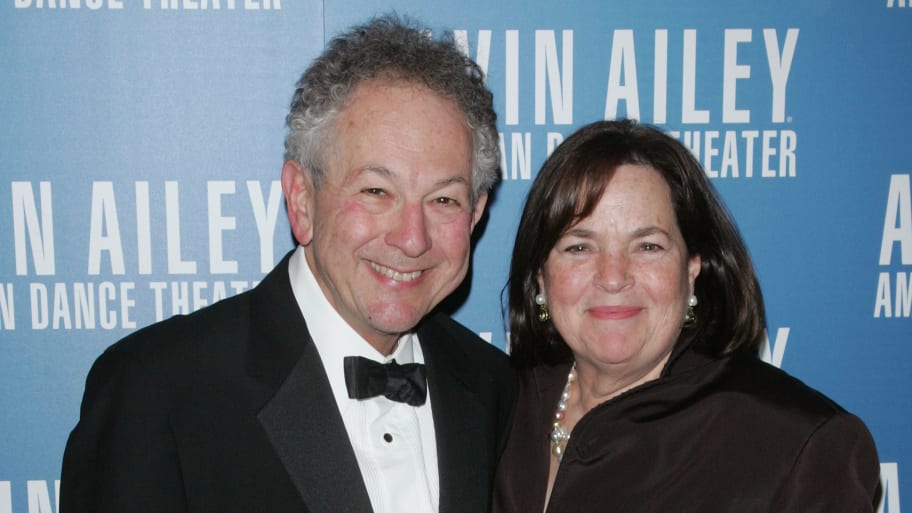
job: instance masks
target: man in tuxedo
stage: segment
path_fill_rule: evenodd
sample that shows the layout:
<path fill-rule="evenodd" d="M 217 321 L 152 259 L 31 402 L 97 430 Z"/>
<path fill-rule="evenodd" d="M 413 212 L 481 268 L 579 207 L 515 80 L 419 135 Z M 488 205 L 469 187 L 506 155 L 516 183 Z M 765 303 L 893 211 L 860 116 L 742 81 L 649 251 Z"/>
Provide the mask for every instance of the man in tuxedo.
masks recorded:
<path fill-rule="evenodd" d="M 286 512 L 471 513 L 488 511 L 494 466 L 504 444 L 515 395 L 514 379 L 504 354 L 434 308 L 464 280 L 470 259 L 470 238 L 496 180 L 499 155 L 492 100 L 479 68 L 449 40 L 435 40 L 424 30 L 391 16 L 370 21 L 334 39 L 301 77 L 287 119 L 286 160 L 280 175 L 291 226 L 298 245 L 256 288 L 187 316 L 178 316 L 136 332 L 106 350 L 89 372 L 79 423 L 70 435 L 63 462 L 60 506 L 63 513 Z"/>

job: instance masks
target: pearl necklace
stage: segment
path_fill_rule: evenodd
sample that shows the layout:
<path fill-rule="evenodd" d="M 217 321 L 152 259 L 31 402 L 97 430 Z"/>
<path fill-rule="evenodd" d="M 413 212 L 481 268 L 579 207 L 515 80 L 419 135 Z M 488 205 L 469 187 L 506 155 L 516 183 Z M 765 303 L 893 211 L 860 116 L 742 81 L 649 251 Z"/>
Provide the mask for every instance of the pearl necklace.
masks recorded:
<path fill-rule="evenodd" d="M 567 403 L 570 397 L 570 392 L 572 384 L 577 378 L 575 361 L 568 374 L 566 383 L 555 410 L 553 418 L 553 428 L 550 435 L 551 447 L 551 454 L 557 458 L 559 463 L 562 459 L 564 450 L 570 438 L 570 432 L 563 424 L 566 415 Z"/>

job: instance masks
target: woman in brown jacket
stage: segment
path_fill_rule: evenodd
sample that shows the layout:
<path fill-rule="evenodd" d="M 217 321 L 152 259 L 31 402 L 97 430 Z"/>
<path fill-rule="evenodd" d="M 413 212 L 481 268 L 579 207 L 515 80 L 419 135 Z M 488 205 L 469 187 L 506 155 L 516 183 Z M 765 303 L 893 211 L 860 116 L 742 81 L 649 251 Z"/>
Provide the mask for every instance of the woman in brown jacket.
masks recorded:
<path fill-rule="evenodd" d="M 627 121 L 593 123 L 568 138 L 546 162 L 530 190 L 515 242 L 509 285 L 511 357 L 522 374 L 521 393 L 508 446 L 498 471 L 493 508 L 500 513 L 570 512 L 823 513 L 875 511 L 879 495 L 879 464 L 873 440 L 862 422 L 819 393 L 756 357 L 766 329 L 762 296 L 749 255 L 737 229 L 696 160 L 683 145 L 654 128 Z"/>

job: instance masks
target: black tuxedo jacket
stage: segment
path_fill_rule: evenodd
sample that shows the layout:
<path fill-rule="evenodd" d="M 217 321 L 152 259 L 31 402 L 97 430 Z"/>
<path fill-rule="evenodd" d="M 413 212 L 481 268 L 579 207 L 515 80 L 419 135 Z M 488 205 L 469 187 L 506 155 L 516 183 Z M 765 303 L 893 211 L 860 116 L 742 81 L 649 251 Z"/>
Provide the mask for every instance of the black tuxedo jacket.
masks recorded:
<path fill-rule="evenodd" d="M 287 257 L 256 288 L 187 316 L 177 316 L 134 333 L 108 349 L 93 365 L 87 380 L 80 421 L 70 435 L 63 460 L 60 507 L 62 513 L 295 512 L 331 513 L 371 511 L 369 499 L 324 369 L 291 291 Z M 417 328 L 427 368 L 438 455 L 441 513 L 488 512 L 495 464 L 505 442 L 516 391 L 514 377 L 504 354 L 445 316 L 434 314 Z"/>

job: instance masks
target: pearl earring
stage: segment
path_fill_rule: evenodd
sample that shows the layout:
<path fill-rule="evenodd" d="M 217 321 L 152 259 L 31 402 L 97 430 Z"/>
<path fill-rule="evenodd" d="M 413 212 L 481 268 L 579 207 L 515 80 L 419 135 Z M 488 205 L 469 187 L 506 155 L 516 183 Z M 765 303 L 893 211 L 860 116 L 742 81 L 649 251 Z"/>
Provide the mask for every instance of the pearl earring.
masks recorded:
<path fill-rule="evenodd" d="M 698 304 L 698 300 L 696 296 L 692 294 L 688 299 L 687 304 L 688 306 L 684 316 L 684 324 L 688 325 L 693 323 L 695 319 L 695 314 L 694 309 Z"/>
<path fill-rule="evenodd" d="M 550 318 L 550 314 L 547 307 L 545 297 L 539 293 L 534 298 L 535 302 L 538 306 L 538 320 L 541 322 L 547 322 Z"/>

